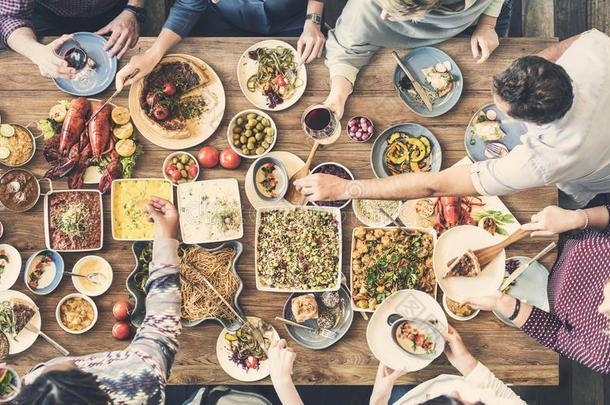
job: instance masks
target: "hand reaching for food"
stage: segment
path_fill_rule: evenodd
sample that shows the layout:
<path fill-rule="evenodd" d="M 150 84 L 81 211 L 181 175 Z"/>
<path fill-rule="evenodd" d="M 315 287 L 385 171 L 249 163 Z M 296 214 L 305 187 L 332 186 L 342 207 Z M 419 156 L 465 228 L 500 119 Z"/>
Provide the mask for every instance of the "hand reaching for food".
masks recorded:
<path fill-rule="evenodd" d="M 298 191 L 305 195 L 311 201 L 329 201 L 350 199 L 346 194 L 347 185 L 349 181 L 333 175 L 318 173 L 316 173 L 295 181 L 295 185 Z"/>
<path fill-rule="evenodd" d="M 300 64 L 306 64 L 322 56 L 326 39 L 320 29 L 320 25 L 316 24 L 311 21 L 306 21 L 303 31 L 297 43 L 297 47 L 298 59 Z"/>
<path fill-rule="evenodd" d="M 288 378 L 292 382 L 291 376 L 294 362 L 296 355 L 287 345 L 287 343 L 285 339 L 276 340 L 278 339 L 272 341 L 271 345 L 268 351 L 270 374 L 272 381 L 277 384 L 280 384 L 287 381 Z"/>
<path fill-rule="evenodd" d="M 443 334 L 443 336 L 446 342 L 444 353 L 445 353 L 450 363 L 464 376 L 468 375 L 476 366 L 478 362 L 467 349 L 457 331 L 450 325 L 448 325 L 448 332 Z"/>
<path fill-rule="evenodd" d="M 176 238 L 178 227 L 178 213 L 174 205 L 170 201 L 157 197 L 153 196 L 150 202 L 146 207 L 147 212 L 151 215 L 149 221 L 154 223 L 154 228 L 155 238 L 169 238 L 171 239 Z"/>
<path fill-rule="evenodd" d="M 122 68 L 116 75 L 115 84 L 116 90 L 120 91 L 125 87 L 130 85 L 138 81 L 150 73 L 161 59 L 162 58 L 149 51 L 144 53 L 135 55 L 130 59 L 129 63 Z M 139 72 L 131 78 L 129 76 L 139 68 Z"/>
<path fill-rule="evenodd" d="M 478 309 L 486 311 L 496 311 L 498 308 L 500 299 L 505 295 L 501 291 L 496 291 L 491 295 L 482 297 L 470 298 L 465 299 L 463 304 L 468 305 L 475 309 Z"/>

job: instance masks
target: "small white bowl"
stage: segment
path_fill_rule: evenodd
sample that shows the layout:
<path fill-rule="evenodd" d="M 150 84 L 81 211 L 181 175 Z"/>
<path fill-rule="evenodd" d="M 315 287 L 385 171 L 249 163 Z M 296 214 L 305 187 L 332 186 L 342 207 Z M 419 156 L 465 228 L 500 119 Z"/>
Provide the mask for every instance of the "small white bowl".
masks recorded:
<path fill-rule="evenodd" d="M 462 317 L 457 315 L 450 310 L 447 304 L 446 297 L 447 299 L 447 297 L 444 293 L 442 301 L 445 312 L 452 318 L 459 321 L 467 321 L 472 319 L 478 315 L 480 311 L 480 309 L 475 311 L 474 313 L 466 317 Z"/>
<path fill-rule="evenodd" d="M 7 372 L 13 374 L 13 379 L 11 383 L 15 388 L 9 395 L 0 398 L 0 403 L 9 403 L 18 396 L 22 385 L 20 376 L 18 374 L 15 370 L 9 367 L 3 366 L 2 368 L 7 369 Z"/>
<path fill-rule="evenodd" d="M 91 260 L 97 260 L 103 263 L 103 265 L 107 268 L 109 276 L 105 284 L 101 290 L 95 293 L 84 289 L 79 281 L 83 277 L 71 276 L 73 284 L 79 293 L 92 297 L 98 296 L 104 294 L 110 287 L 112 283 L 113 279 L 113 271 L 111 265 L 102 257 L 95 255 L 89 255 L 83 257 L 75 263 L 71 271 L 74 273 L 80 274 L 79 270 L 86 261 Z"/>
<path fill-rule="evenodd" d="M 88 331 L 96 324 L 98 317 L 98 311 L 97 307 L 95 303 L 92 299 L 85 295 L 80 293 L 73 293 L 67 295 L 60 300 L 56 308 L 56 320 L 60 327 L 65 331 L 72 334 L 82 334 Z M 63 325 L 61 321 L 60 312 L 60 307 L 68 298 L 78 297 L 82 298 L 91 304 L 94 312 L 94 316 L 93 320 L 89 326 L 79 331 L 74 331 L 70 329 Z"/>
<path fill-rule="evenodd" d="M 393 222 L 388 219 L 384 215 L 385 221 L 378 223 L 374 223 L 363 217 L 359 211 L 357 207 L 357 203 L 358 199 L 352 199 L 352 209 L 358 220 L 362 223 L 369 227 L 379 227 L 394 226 Z M 398 201 L 398 206 L 396 212 L 392 213 L 393 212 L 388 212 L 389 216 L 390 214 L 395 221 L 399 216 L 401 209 L 402 205 L 402 201 Z M 381 211 L 379 216 L 382 216 Z"/>
<path fill-rule="evenodd" d="M 265 155 L 271 151 L 274 147 L 276 143 L 278 136 L 277 128 L 275 122 L 269 115 L 262 111 L 255 109 L 249 109 L 240 112 L 233 117 L 230 122 L 227 129 L 227 140 L 232 150 L 236 152 L 239 156 L 250 159 L 256 159 Z M 254 113 L 258 115 L 268 119 L 274 131 L 274 136 L 273 143 L 266 149 L 264 153 L 257 155 L 244 155 L 241 150 L 233 145 L 233 132 L 232 130 L 234 126 L 236 121 L 238 117 L 244 116 L 251 113 Z"/>
<path fill-rule="evenodd" d="M 190 158 L 194 160 L 195 164 L 197 167 L 197 175 L 192 179 L 186 182 L 196 182 L 200 173 L 200 166 L 198 162 L 197 158 L 188 152 L 184 151 L 176 151 L 178 152 L 173 152 L 168 155 L 165 159 L 163 163 L 162 169 L 162 173 L 165 179 L 171 182 L 174 187 L 178 185 L 170 176 L 165 173 L 166 168 L 174 157 L 182 155 L 186 155 Z"/>

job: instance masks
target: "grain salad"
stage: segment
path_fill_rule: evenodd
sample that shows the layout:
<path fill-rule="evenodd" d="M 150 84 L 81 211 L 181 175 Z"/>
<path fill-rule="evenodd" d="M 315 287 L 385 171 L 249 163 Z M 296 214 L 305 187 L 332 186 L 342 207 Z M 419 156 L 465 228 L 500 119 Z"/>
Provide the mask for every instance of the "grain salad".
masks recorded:
<path fill-rule="evenodd" d="M 341 240 L 340 225 L 337 212 L 312 208 L 294 208 L 290 209 L 259 210 L 259 223 L 257 231 L 256 254 L 257 284 L 270 289 L 299 291 L 333 289 L 338 289 L 341 251 L 340 246 Z"/>
<path fill-rule="evenodd" d="M 395 218 L 399 210 L 401 202 L 394 200 L 354 200 L 354 212 L 360 221 L 369 226 L 386 226 L 391 221 L 380 211 L 380 207 L 391 216 Z"/>

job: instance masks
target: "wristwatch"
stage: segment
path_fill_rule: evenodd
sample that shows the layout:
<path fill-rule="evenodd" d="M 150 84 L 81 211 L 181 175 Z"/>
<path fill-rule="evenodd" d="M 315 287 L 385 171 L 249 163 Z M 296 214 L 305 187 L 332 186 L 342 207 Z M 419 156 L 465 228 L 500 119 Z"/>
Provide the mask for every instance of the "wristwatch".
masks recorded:
<path fill-rule="evenodd" d="M 147 17 L 147 11 L 146 9 L 142 7 L 138 7 L 130 5 L 126 5 L 123 9 L 132 12 L 135 16 L 138 22 L 141 24 L 145 22 Z"/>
<path fill-rule="evenodd" d="M 312 13 L 306 15 L 305 21 L 310 20 L 312 20 L 312 22 L 318 25 L 321 25 L 322 21 L 322 17 L 320 14 L 316 14 Z"/>

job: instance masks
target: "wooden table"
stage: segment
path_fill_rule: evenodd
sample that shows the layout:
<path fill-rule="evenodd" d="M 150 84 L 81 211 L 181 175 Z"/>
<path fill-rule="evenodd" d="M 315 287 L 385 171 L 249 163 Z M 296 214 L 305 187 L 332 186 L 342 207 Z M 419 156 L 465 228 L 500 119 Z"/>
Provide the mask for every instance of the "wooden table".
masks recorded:
<path fill-rule="evenodd" d="M 440 45 L 460 66 L 464 77 L 464 89 L 460 102 L 448 113 L 438 118 L 422 118 L 409 111 L 396 94 L 392 84 L 392 76 L 395 65 L 388 50 L 381 51 L 361 73 L 354 93 L 348 101 L 342 123 L 344 129 L 350 116 L 365 114 L 375 123 L 377 133 L 395 123 L 416 122 L 426 126 L 438 137 L 443 149 L 443 167 L 448 167 L 465 156 L 463 141 L 467 123 L 479 107 L 491 102 L 491 78 L 517 57 L 535 53 L 554 43 L 553 39 L 520 38 L 504 40 L 488 62 L 478 65 L 472 60 L 469 39 L 455 39 Z M 535 342 L 520 331 L 506 326 L 489 313 L 484 313 L 466 323 L 452 321 L 471 352 L 506 383 L 528 385 L 558 385 L 558 355 Z M 76 291 L 70 280 L 66 278 L 54 292 L 46 296 L 37 296 L 29 292 L 20 278 L 13 288 L 29 295 L 41 309 L 43 330 L 62 344 L 74 355 L 122 349 L 129 343 L 114 340 L 110 332 L 114 321 L 111 310 L 114 301 L 128 298 L 125 281 L 135 264 L 130 242 L 113 241 L 110 230 L 110 197 L 104 196 L 106 234 L 101 254 L 113 265 L 115 282 L 107 293 L 95 299 L 100 312 L 99 320 L 93 329 L 82 336 L 70 335 L 60 329 L 55 319 L 55 308 L 61 297 Z M 351 329 L 339 343 L 321 352 L 306 349 L 287 339 L 297 353 L 294 375 L 295 384 L 370 385 L 374 382 L 378 362 L 368 348 L 365 336 L 367 322 L 356 313 Z M 47 116 L 49 108 L 59 100 L 71 97 L 56 88 L 52 81 L 42 78 L 36 66 L 14 52 L 2 52 L 0 56 L 0 111 L 3 122 L 27 123 Z M 211 65 L 221 78 L 226 91 L 227 107 L 221 126 L 205 144 L 221 150 L 227 147 L 226 128 L 231 117 L 243 110 L 252 107 L 241 93 L 236 78 L 236 64 L 241 53 L 257 40 L 250 38 L 190 38 L 181 42 L 173 51 L 198 56 Z M 284 327 L 272 319 L 279 314 L 288 294 L 258 292 L 255 287 L 253 246 L 254 212 L 244 193 L 244 176 L 252 160 L 244 160 L 235 171 L 218 168 L 203 170 L 199 179 L 235 177 L 239 180 L 245 221 L 244 251 L 237 268 L 246 286 L 239 302 L 247 314 L 260 316 L 272 322 L 282 336 L 287 337 Z M 207 322 L 194 328 L 184 328 L 180 339 L 180 349 L 173 367 L 170 384 L 232 384 L 236 383 L 219 368 L 214 345 L 222 327 L 214 322 Z M 302 112 L 308 105 L 325 100 L 329 86 L 328 69 L 318 60 L 308 66 L 308 87 L 301 101 L 286 111 L 269 113 L 277 123 L 279 137 L 274 150 L 292 151 L 305 160 L 310 146 L 299 124 Z M 1 210 L 0 218 L 6 229 L 2 242 L 14 245 L 20 252 L 24 261 L 35 251 L 44 248 L 43 205 L 40 201 L 30 212 L 18 214 Z M 374 176 L 368 160 L 372 143 L 354 143 L 344 133 L 336 144 L 318 150 L 314 164 L 332 160 L 343 163 L 360 179 Z M 540 209 L 557 201 L 554 186 L 503 196 L 503 200 L 519 221 L 525 222 Z M 160 177 L 162 161 L 169 152 L 153 145 L 138 134 L 146 153 L 139 159 L 134 177 Z M 41 338 L 30 349 L 8 360 L 22 374 L 36 364 L 58 356 L 57 352 Z M 401 378 L 401 384 L 414 384 L 444 373 L 455 373 L 445 357 L 441 356 L 425 369 Z M 507 250 L 507 255 L 533 256 L 548 244 L 548 240 L 524 240 Z M 345 210 L 343 271 L 349 273 L 350 237 L 357 220 L 348 206 Z M 34 160 L 25 167 L 41 177 L 48 167 L 39 149 Z M 67 270 L 84 254 L 63 254 Z M 126 107 L 128 94 L 126 90 L 113 102 Z M 154 39 L 141 37 L 138 47 L 146 50 Z M 555 255 L 551 254 L 542 260 L 548 269 L 552 265 Z M 55 182 L 55 188 L 66 188 L 65 179 Z M 131 50 L 120 63 L 121 68 L 135 51 Z M 113 88 L 96 97 L 109 97 Z M 270 379 L 261 382 L 269 385 Z"/>

